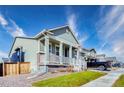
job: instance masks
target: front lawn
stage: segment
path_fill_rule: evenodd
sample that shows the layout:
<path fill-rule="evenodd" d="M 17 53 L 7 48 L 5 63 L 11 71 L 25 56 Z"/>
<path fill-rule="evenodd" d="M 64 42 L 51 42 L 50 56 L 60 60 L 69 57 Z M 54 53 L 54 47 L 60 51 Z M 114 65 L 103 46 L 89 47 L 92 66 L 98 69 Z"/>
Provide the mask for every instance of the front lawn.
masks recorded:
<path fill-rule="evenodd" d="M 62 76 L 56 77 L 57 78 L 52 78 L 45 80 L 36 82 L 32 84 L 33 86 L 40 87 L 73 87 L 80 86 L 89 82 L 90 81 L 91 81 L 104 75 L 106 74 L 101 72 L 86 71 L 84 72 L 78 72 Z"/>
<path fill-rule="evenodd" d="M 118 80 L 114 83 L 113 87 L 124 87 L 124 75 L 121 75 Z"/>

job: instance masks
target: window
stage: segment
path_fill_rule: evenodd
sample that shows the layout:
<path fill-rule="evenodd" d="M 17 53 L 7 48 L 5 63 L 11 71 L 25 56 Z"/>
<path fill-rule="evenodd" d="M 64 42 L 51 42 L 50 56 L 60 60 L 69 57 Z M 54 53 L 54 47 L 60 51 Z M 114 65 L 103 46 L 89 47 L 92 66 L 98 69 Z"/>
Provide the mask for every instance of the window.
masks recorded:
<path fill-rule="evenodd" d="M 59 56 L 59 45 L 55 45 L 55 54 Z"/>
<path fill-rule="evenodd" d="M 68 29 L 66 29 L 66 33 L 69 33 Z"/>
<path fill-rule="evenodd" d="M 52 43 L 49 43 L 49 52 L 52 53 Z"/>

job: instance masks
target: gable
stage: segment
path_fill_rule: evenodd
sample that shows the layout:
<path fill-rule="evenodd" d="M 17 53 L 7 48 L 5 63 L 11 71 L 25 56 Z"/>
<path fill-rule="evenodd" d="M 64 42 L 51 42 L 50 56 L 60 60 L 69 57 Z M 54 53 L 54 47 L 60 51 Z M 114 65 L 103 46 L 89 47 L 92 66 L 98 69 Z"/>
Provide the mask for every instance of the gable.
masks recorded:
<path fill-rule="evenodd" d="M 54 36 L 58 38 L 62 39 L 69 42 L 73 44 L 79 44 L 76 38 L 70 30 L 69 28 L 63 28 L 59 29 L 51 31 L 53 33 L 53 37 Z"/>
<path fill-rule="evenodd" d="M 96 50 L 94 49 L 89 50 L 94 53 L 96 53 Z"/>

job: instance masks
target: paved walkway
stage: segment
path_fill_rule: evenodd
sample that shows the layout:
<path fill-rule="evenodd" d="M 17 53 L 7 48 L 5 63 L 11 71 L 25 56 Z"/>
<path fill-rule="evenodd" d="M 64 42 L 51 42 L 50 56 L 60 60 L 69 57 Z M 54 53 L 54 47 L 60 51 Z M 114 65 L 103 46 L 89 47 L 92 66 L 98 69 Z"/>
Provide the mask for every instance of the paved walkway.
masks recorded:
<path fill-rule="evenodd" d="M 118 79 L 121 74 L 124 74 L 124 69 L 120 68 L 122 69 L 115 70 L 117 71 L 112 71 L 106 75 L 97 79 L 90 82 L 86 84 L 81 86 L 82 87 L 111 87 L 116 80 Z"/>

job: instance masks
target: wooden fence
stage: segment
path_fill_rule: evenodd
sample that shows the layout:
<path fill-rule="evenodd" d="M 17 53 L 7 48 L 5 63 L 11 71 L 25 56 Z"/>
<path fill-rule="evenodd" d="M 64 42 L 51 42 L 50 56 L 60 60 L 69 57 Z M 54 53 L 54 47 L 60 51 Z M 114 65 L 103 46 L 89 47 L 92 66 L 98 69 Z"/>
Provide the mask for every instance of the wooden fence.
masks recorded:
<path fill-rule="evenodd" d="M 30 73 L 30 62 L 19 62 L 17 63 L 2 63 L 0 67 L 0 70 L 1 74 L 0 75 L 5 76 L 12 75 L 23 74 Z"/>
<path fill-rule="evenodd" d="M 30 63 L 28 62 L 22 62 L 24 63 L 20 63 L 19 66 L 19 74 L 31 73 L 30 72 Z"/>

